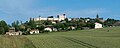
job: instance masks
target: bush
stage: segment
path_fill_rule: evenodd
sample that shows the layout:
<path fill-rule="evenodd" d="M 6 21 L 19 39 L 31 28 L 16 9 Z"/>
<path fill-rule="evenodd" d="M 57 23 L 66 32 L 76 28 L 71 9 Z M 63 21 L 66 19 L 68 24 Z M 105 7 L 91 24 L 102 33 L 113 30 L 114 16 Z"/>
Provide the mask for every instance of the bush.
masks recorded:
<path fill-rule="evenodd" d="M 42 33 L 47 33 L 51 31 L 48 30 L 43 30 Z"/>

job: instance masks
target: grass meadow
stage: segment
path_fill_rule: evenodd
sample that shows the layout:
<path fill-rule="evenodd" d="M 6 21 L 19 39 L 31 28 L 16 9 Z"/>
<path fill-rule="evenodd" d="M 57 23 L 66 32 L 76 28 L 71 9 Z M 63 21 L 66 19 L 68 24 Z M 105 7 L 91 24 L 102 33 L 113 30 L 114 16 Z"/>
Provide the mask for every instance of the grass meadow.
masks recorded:
<path fill-rule="evenodd" d="M 120 48 L 120 27 L 111 27 L 107 28 L 98 29 L 84 30 L 77 30 L 73 31 L 61 32 L 56 32 L 46 33 L 35 35 L 31 35 L 15 36 L 5 36 L 1 35 L 0 38 L 0 48 L 9 48 L 7 47 L 12 48 Z"/>

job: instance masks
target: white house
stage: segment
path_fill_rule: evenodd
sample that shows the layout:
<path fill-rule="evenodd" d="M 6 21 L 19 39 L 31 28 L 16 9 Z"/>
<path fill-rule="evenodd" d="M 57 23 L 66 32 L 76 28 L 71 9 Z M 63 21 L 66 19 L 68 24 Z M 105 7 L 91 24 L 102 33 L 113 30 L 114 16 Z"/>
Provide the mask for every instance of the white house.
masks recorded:
<path fill-rule="evenodd" d="M 54 32 L 58 31 L 57 28 L 53 28 L 53 31 L 56 31 Z"/>
<path fill-rule="evenodd" d="M 54 31 L 50 28 L 48 27 L 43 30 L 46 30 L 51 32 Z"/>
<path fill-rule="evenodd" d="M 71 29 L 74 30 L 75 30 L 75 27 L 71 26 Z"/>
<path fill-rule="evenodd" d="M 68 29 L 73 30 L 75 30 L 77 28 L 73 26 L 69 26 Z"/>
<path fill-rule="evenodd" d="M 95 25 L 95 29 L 103 28 L 103 25 L 99 23 L 96 22 Z"/>
<path fill-rule="evenodd" d="M 31 29 L 30 34 L 39 34 L 39 30 L 32 30 Z"/>

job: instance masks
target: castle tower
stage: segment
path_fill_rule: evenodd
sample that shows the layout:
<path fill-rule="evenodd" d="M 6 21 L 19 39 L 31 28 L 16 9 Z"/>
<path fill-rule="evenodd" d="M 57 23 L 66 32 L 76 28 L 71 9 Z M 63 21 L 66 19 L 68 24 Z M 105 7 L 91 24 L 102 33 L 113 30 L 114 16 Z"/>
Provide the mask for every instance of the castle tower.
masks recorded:
<path fill-rule="evenodd" d="M 64 18 L 66 18 L 66 14 L 63 14 Z"/>
<path fill-rule="evenodd" d="M 39 21 L 41 21 L 41 16 L 39 16 Z"/>

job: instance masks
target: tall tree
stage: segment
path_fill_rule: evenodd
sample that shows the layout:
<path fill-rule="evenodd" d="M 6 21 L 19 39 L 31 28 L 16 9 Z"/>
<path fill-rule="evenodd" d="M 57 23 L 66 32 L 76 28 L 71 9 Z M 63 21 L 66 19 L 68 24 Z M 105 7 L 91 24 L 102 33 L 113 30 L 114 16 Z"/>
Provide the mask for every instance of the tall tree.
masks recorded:
<path fill-rule="evenodd" d="M 5 34 L 5 31 L 3 27 L 0 27 L 0 34 Z"/>
<path fill-rule="evenodd" d="M 19 31 L 20 30 L 19 25 L 19 21 L 15 21 L 12 23 L 12 27 L 15 27 L 15 31 Z"/>
<path fill-rule="evenodd" d="M 1 22 L 0 20 L 0 34 L 5 34 L 8 30 L 9 28 L 6 22 L 2 20 Z"/>
<path fill-rule="evenodd" d="M 27 24 L 31 29 L 35 29 L 36 27 L 36 25 L 33 17 L 33 20 L 31 17 L 29 21 Z"/>
<path fill-rule="evenodd" d="M 49 16 L 48 18 L 55 18 L 53 16 Z"/>
<path fill-rule="evenodd" d="M 107 26 L 114 26 L 112 25 L 118 21 L 120 20 L 111 19 L 109 18 L 103 23 Z"/>

